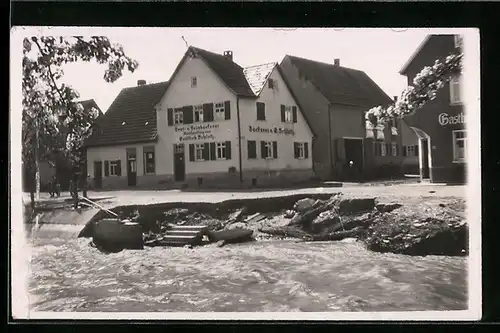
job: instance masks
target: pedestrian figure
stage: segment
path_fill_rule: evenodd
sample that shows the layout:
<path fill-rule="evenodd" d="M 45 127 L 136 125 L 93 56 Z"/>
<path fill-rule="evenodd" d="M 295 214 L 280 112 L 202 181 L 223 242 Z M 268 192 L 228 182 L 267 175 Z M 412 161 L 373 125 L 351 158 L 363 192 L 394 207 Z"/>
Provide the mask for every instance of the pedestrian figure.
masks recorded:
<path fill-rule="evenodd" d="M 73 178 L 70 182 L 70 193 L 74 201 L 74 208 L 75 210 L 78 209 L 79 204 L 78 197 L 78 176 L 75 174 L 74 173 Z"/>

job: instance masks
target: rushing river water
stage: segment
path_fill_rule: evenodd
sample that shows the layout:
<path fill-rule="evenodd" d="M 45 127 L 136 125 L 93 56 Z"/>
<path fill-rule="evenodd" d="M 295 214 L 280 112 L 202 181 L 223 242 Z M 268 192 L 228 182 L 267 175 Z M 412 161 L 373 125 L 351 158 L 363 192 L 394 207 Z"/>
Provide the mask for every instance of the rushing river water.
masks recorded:
<path fill-rule="evenodd" d="M 374 253 L 366 250 L 359 243 L 345 242 L 297 243 L 293 241 L 261 241 L 218 248 L 212 245 L 193 249 L 181 248 L 147 248 L 141 251 L 124 251 L 114 254 L 104 254 L 89 246 L 89 239 L 75 239 L 80 227 L 71 232 L 72 226 L 64 226 L 66 230 L 56 229 L 30 237 L 32 246 L 31 271 L 29 286 L 32 302 L 31 309 L 38 311 L 162 312 L 227 311 L 261 312 L 266 311 L 400 311 L 423 310 L 467 310 L 467 257 L 412 257 L 400 255 Z"/>

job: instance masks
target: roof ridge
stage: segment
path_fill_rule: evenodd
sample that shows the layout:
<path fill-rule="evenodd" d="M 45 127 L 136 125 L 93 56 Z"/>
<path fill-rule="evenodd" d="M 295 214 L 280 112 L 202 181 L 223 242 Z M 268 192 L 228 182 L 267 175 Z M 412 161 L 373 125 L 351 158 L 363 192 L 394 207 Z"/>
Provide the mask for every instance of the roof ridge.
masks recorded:
<path fill-rule="evenodd" d="M 197 47 L 193 46 L 188 47 L 191 48 L 195 50 L 200 50 L 202 51 L 210 54 L 216 56 L 226 59 L 225 56 L 222 54 L 211 51 Z M 229 61 L 242 69 L 244 68 L 236 62 L 232 60 L 228 59 L 227 60 Z"/>
<path fill-rule="evenodd" d="M 244 70 L 253 68 L 261 66 L 273 64 L 276 65 L 279 63 L 277 62 L 267 62 L 269 63 L 264 63 L 256 65 L 248 66 L 243 68 Z"/>
<path fill-rule="evenodd" d="M 316 63 L 333 67 L 338 68 L 340 68 L 348 70 L 356 71 L 365 73 L 365 71 L 358 69 L 347 67 L 339 65 L 337 67 L 337 65 L 321 61 L 315 60 L 310 59 L 296 56 L 290 55 L 286 55 L 287 57 L 292 58 L 303 60 Z"/>
<path fill-rule="evenodd" d="M 136 85 L 122 88 L 122 90 L 129 89 L 131 89 L 143 87 L 149 87 L 154 85 L 167 84 L 168 84 L 169 81 L 168 80 L 166 81 L 157 82 L 153 83 L 149 83 L 141 85 Z"/>

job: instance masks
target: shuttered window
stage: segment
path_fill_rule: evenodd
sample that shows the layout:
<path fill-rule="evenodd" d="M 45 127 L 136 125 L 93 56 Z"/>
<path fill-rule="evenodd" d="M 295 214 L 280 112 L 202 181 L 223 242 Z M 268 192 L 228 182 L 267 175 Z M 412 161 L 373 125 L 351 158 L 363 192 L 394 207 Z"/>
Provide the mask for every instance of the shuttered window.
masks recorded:
<path fill-rule="evenodd" d="M 256 159 L 257 157 L 256 145 L 256 141 L 247 141 L 247 145 L 248 159 Z"/>
<path fill-rule="evenodd" d="M 256 103 L 257 109 L 257 120 L 265 121 L 266 120 L 265 109 L 265 103 L 259 102 Z"/>
<path fill-rule="evenodd" d="M 294 142 L 294 157 L 297 159 L 307 159 L 309 154 L 308 153 L 308 143 L 306 142 Z"/>

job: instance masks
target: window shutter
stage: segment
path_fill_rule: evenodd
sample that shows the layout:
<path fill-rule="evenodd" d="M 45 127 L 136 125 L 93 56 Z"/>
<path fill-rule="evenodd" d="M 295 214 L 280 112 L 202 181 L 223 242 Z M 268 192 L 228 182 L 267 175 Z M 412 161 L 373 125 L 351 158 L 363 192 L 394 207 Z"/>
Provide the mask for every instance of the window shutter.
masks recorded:
<path fill-rule="evenodd" d="M 415 145 L 415 150 L 414 148 L 415 154 L 415 156 L 419 156 L 419 145 L 417 145 L 419 144 Z"/>
<path fill-rule="evenodd" d="M 173 109 L 171 108 L 170 107 L 167 111 L 167 118 L 168 126 L 173 126 Z"/>
<path fill-rule="evenodd" d="M 104 174 L 107 178 L 109 175 L 109 161 L 104 161 Z"/>
<path fill-rule="evenodd" d="M 337 145 L 337 149 L 338 154 L 337 155 L 340 160 L 344 160 L 345 158 L 345 154 L 344 139 L 342 138 L 338 138 Z"/>
<path fill-rule="evenodd" d="M 203 104 L 203 116 L 204 122 L 209 122 L 214 120 L 213 103 L 206 103 L 208 104 Z"/>
<path fill-rule="evenodd" d="M 193 110 L 193 106 L 185 106 L 182 108 L 183 112 L 183 124 L 189 124 L 193 123 L 193 117 L 194 119 Z"/>
<path fill-rule="evenodd" d="M 227 141 L 225 142 L 226 144 L 226 159 L 229 160 L 231 159 L 231 141 Z"/>
<path fill-rule="evenodd" d="M 121 160 L 118 160 L 116 161 L 117 165 L 117 176 L 121 176 Z"/>
<path fill-rule="evenodd" d="M 210 148 L 209 143 L 204 143 L 203 156 L 203 161 L 204 159 L 206 161 L 210 159 L 209 150 Z"/>
<path fill-rule="evenodd" d="M 377 144 L 377 148 L 378 156 L 382 156 L 382 148 L 383 142 L 378 142 Z"/>
<path fill-rule="evenodd" d="M 399 146 L 400 145 L 396 144 L 396 156 L 399 156 Z"/>
<path fill-rule="evenodd" d="M 194 144 L 189 144 L 189 160 L 191 161 L 195 161 L 195 148 Z"/>
<path fill-rule="evenodd" d="M 402 148 L 402 156 L 405 157 L 407 156 L 407 151 L 406 147 L 408 147 L 403 145 Z"/>
<path fill-rule="evenodd" d="M 309 155 L 308 157 L 309 154 L 308 153 L 308 144 L 306 141 L 304 144 L 304 158 L 307 159 L 308 159 Z"/>
<path fill-rule="evenodd" d="M 298 107 L 294 106 L 292 108 L 293 119 L 293 123 L 297 123 L 297 108 Z"/>
<path fill-rule="evenodd" d="M 273 158 L 277 159 L 278 157 L 277 141 L 273 141 Z"/>
<path fill-rule="evenodd" d="M 298 143 L 296 142 L 293 143 L 294 147 L 294 157 L 295 159 L 299 158 L 299 150 Z"/>
<path fill-rule="evenodd" d="M 388 156 L 392 155 L 392 151 L 391 147 L 392 148 L 390 143 L 385 143 L 386 147 L 386 156 Z"/>
<path fill-rule="evenodd" d="M 247 151 L 248 159 L 253 159 L 257 158 L 256 149 L 256 141 L 247 141 Z"/>
<path fill-rule="evenodd" d="M 281 121 L 284 122 L 285 122 L 285 105 L 281 105 Z"/>
<path fill-rule="evenodd" d="M 210 149 L 209 147 L 210 153 L 210 160 L 216 160 L 216 146 L 215 142 L 211 142 L 209 145 Z"/>
<path fill-rule="evenodd" d="M 224 102 L 225 116 L 225 120 L 227 120 L 231 119 L 230 102 L 231 101 L 226 101 Z"/>
<path fill-rule="evenodd" d="M 266 142 L 265 141 L 261 141 L 261 156 L 263 159 L 267 157 L 266 144 Z"/>

